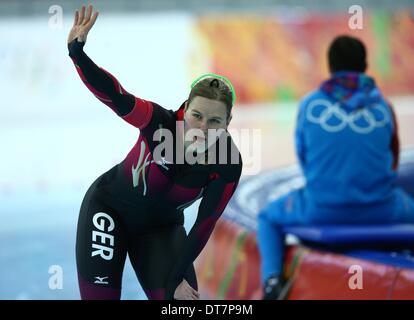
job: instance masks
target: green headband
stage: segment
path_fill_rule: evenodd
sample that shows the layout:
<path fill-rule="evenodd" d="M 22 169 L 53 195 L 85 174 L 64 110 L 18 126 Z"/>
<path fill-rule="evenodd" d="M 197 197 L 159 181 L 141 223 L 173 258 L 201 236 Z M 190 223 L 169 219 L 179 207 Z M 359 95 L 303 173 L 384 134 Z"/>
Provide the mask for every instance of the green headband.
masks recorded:
<path fill-rule="evenodd" d="M 222 81 L 226 83 L 230 88 L 232 95 L 232 105 L 234 105 L 236 98 L 235 90 L 234 89 L 231 83 L 226 77 L 222 76 L 213 73 L 209 73 L 200 76 L 193 81 L 191 85 L 191 89 L 193 89 L 196 84 L 201 80 L 205 78 L 212 77 Z"/>

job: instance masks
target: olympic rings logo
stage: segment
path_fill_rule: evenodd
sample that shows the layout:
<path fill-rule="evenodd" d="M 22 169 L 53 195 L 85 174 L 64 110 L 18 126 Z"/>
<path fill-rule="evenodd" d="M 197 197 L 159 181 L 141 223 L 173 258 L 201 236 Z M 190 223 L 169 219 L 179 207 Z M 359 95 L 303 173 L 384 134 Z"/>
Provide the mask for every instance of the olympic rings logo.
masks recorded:
<path fill-rule="evenodd" d="M 375 104 L 371 107 L 353 111 L 348 114 L 343 110 L 340 107 L 339 103 L 333 104 L 326 100 L 322 99 L 318 99 L 313 101 L 308 105 L 306 115 L 307 120 L 313 123 L 320 125 L 322 129 L 328 132 L 338 132 L 344 129 L 348 126 L 353 131 L 360 134 L 367 134 L 378 128 L 383 127 L 390 122 L 390 117 L 385 107 L 380 104 Z M 321 112 L 316 111 L 317 107 L 322 108 Z"/>

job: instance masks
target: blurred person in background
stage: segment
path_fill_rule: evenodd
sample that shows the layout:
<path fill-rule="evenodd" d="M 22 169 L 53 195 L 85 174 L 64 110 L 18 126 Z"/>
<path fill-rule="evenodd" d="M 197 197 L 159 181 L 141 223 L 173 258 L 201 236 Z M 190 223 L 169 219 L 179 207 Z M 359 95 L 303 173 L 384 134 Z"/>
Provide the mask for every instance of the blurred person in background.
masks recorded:
<path fill-rule="evenodd" d="M 235 98 L 234 91 L 229 81 L 222 76 L 208 75 L 197 79 L 193 84 L 188 98 L 177 111 L 168 110 L 153 102 L 141 99 L 127 92 L 113 75 L 96 65 L 83 50 L 88 34 L 98 17 L 92 6 L 83 6 L 75 15 L 74 23 L 68 37 L 69 54 L 83 83 L 99 100 L 111 108 L 119 117 L 140 130 L 138 141 L 123 161 L 99 177 L 89 188 L 82 202 L 78 223 L 76 246 L 76 256 L 79 286 L 82 299 L 120 299 L 123 268 L 127 253 L 143 290 L 149 299 L 164 299 L 195 300 L 199 299 L 196 276 L 193 263 L 206 244 L 219 218 L 237 187 L 242 168 L 241 155 L 227 131 Z M 184 152 L 195 153 L 205 161 L 194 163 L 173 163 L 179 151 L 179 141 L 171 146 L 175 154 L 156 157 L 154 151 L 161 142 L 154 140 L 154 133 L 160 128 L 180 137 L 192 129 L 202 130 L 203 135 L 194 137 L 192 141 L 182 141 Z M 183 210 L 201 198 L 196 221 L 187 236 L 184 226 Z M 227 161 L 218 163 L 211 161 L 214 157 L 222 159 L 219 144 L 224 138 Z M 208 130 L 223 130 L 219 140 L 206 139 Z M 184 122 L 183 133 L 175 122 Z M 237 161 L 229 161 L 231 156 L 236 152 Z"/>
<path fill-rule="evenodd" d="M 403 190 L 396 186 L 399 151 L 399 143 L 396 118 L 391 105 L 382 94 L 372 77 L 365 74 L 367 67 L 365 46 L 359 39 L 344 35 L 334 39 L 328 50 L 328 60 L 331 77 L 322 83 L 318 89 L 308 95 L 301 101 L 297 118 L 295 137 L 296 152 L 306 181 L 304 187 L 286 194 L 265 207 L 258 215 L 258 243 L 261 260 L 261 279 L 264 291 L 262 299 L 277 299 L 281 292 L 285 281 L 283 277 L 284 236 L 281 228 L 286 225 L 329 224 L 373 224 L 414 223 L 414 200 Z"/>

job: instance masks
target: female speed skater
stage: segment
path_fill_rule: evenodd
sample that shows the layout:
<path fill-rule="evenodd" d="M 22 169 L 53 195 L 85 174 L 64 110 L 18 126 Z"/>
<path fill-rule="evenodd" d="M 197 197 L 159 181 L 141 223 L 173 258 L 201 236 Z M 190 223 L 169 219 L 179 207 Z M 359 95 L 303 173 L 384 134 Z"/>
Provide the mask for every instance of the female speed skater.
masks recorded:
<path fill-rule="evenodd" d="M 236 189 L 241 175 L 242 163 L 240 154 L 227 130 L 235 97 L 233 88 L 226 78 L 210 74 L 199 78 L 193 84 L 188 98 L 177 111 L 168 110 L 153 102 L 139 98 L 127 92 L 113 75 L 96 65 L 83 50 L 88 34 L 98 17 L 92 6 L 83 6 L 75 15 L 74 23 L 68 37 L 69 54 L 83 83 L 99 100 L 111 108 L 119 117 L 140 130 L 138 140 L 124 160 L 102 175 L 90 186 L 81 205 L 77 229 L 76 254 L 79 287 L 82 299 L 120 299 L 123 268 L 127 254 L 142 287 L 149 299 L 160 299 L 195 300 L 199 299 L 197 280 L 193 263 L 206 244 L 215 225 Z M 196 221 L 187 236 L 184 226 L 183 210 L 201 198 Z M 172 133 L 174 139 L 165 145 L 164 155 L 157 153 L 158 147 L 167 140 L 154 139 L 159 130 Z M 195 135 L 192 140 L 182 139 L 192 130 L 201 131 L 202 135 Z M 210 130 L 221 130 L 222 134 L 210 140 Z M 190 153 L 197 161 L 187 160 Z M 182 151 L 186 156 L 180 158 Z"/>

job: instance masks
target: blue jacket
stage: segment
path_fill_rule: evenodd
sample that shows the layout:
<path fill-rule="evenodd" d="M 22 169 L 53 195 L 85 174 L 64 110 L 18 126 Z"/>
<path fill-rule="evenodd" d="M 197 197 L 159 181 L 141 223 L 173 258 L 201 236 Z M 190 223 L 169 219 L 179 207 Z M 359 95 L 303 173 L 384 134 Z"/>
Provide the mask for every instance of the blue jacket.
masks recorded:
<path fill-rule="evenodd" d="M 324 82 L 319 89 L 306 96 L 301 102 L 297 120 L 297 126 L 295 135 L 296 149 L 306 180 L 305 197 L 317 207 L 333 208 L 338 209 L 360 206 L 393 203 L 393 193 L 396 176 L 393 166 L 395 159 L 393 155 L 392 144 L 393 137 L 396 133 L 395 121 L 392 109 L 382 96 L 373 79 L 361 73 L 349 72 L 339 72 L 332 75 L 332 78 Z"/>

